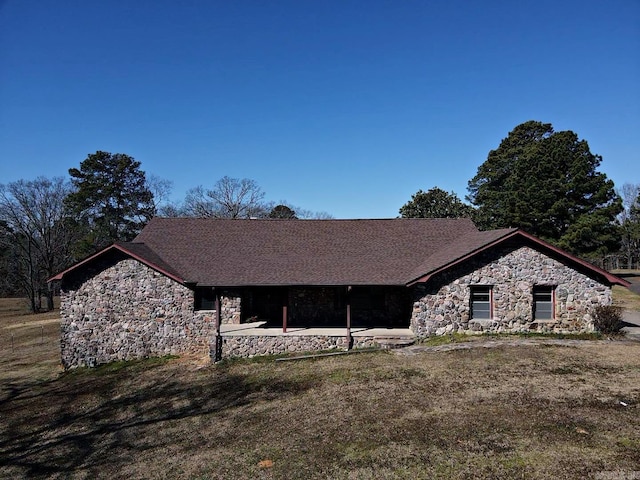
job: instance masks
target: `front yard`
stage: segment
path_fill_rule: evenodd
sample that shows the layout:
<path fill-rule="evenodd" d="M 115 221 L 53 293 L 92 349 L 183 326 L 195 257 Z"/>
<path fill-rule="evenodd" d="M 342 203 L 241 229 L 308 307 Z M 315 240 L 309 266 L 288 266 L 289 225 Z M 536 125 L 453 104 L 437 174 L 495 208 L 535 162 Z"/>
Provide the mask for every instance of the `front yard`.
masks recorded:
<path fill-rule="evenodd" d="M 270 359 L 231 361 L 209 366 L 194 358 L 160 359 L 115 364 L 60 374 L 56 316 L 12 316 L 0 307 L 0 478 L 142 478 L 257 479 L 500 478 L 640 478 L 640 342 L 588 341 L 576 346 L 505 346 L 441 352 L 425 352 L 410 356 L 378 352 L 277 363 Z"/>

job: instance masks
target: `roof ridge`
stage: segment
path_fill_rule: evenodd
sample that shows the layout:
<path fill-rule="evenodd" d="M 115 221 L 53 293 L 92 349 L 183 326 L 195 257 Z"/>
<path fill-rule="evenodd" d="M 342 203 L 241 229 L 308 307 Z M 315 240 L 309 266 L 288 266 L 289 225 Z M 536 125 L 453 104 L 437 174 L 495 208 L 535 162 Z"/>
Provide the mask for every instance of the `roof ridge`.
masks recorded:
<path fill-rule="evenodd" d="M 365 221 L 444 221 L 448 222 L 459 221 L 473 221 L 468 217 L 447 218 L 445 217 L 425 217 L 415 218 L 395 217 L 373 218 L 283 218 L 237 218 L 215 217 L 197 217 L 185 216 L 175 217 L 155 216 L 150 220 L 168 220 L 172 221 L 177 220 L 202 221 L 233 221 L 237 222 L 284 221 L 313 222 L 326 222 Z"/>

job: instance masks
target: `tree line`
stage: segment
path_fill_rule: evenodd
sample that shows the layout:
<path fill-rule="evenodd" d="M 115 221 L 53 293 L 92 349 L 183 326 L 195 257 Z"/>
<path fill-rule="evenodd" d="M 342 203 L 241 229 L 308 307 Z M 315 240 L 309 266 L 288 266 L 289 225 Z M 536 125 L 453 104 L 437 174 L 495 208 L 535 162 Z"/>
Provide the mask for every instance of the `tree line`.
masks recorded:
<path fill-rule="evenodd" d="M 46 280 L 77 261 L 115 242 L 132 240 L 154 215 L 224 218 L 274 218 L 285 219 L 332 218 L 327 212 L 313 212 L 284 203 L 265 201 L 265 193 L 254 180 L 223 177 L 208 187 L 198 186 L 188 190 L 183 202 L 169 203 L 171 183 L 153 175 L 147 176 L 138 161 L 126 154 L 98 151 L 81 162 L 78 168 L 69 169 L 69 178 L 21 180 L 0 186 L 0 295 L 25 295 L 33 312 L 53 308 L 53 292 Z M 615 190 L 613 182 L 597 170 L 603 158 L 590 152 L 588 144 L 571 131 L 555 132 L 551 124 L 529 121 L 517 126 L 487 157 L 468 184 L 468 194 L 463 202 L 454 192 L 448 193 L 436 187 L 426 191 L 419 190 L 399 211 L 400 217 L 471 217 L 480 229 L 518 227 L 575 254 L 592 260 L 619 251 L 632 264 L 640 258 L 640 185 L 625 184 L 619 192 Z"/>
<path fill-rule="evenodd" d="M 467 203 L 463 203 L 457 195 L 435 187 L 425 192 L 420 189 L 399 211 L 401 217 L 471 217 L 480 229 L 517 227 L 577 255 L 592 260 L 617 252 L 624 256 L 629 266 L 638 263 L 640 256 L 640 185 L 626 184 L 617 192 L 614 183 L 598 170 L 603 157 L 591 153 L 587 142 L 571 131 L 554 131 L 552 124 L 535 121 L 528 121 L 516 127 L 487 157 L 468 184 Z"/>
<path fill-rule="evenodd" d="M 228 218 L 279 218 L 283 219 L 332 218 L 327 212 L 314 212 L 287 204 L 265 201 L 265 194 L 256 182 L 250 179 L 222 177 L 210 189 L 200 186 L 190 189 L 182 203 L 167 202 L 172 183 L 157 177 L 146 175 L 138 161 L 126 154 L 98 151 L 82 161 L 79 167 L 69 169 L 69 179 L 39 177 L 34 180 L 21 180 L 0 186 L 0 295 L 24 295 L 29 301 L 29 309 L 34 312 L 53 309 L 54 292 L 47 280 L 65 268 L 115 242 L 132 240 L 152 217 L 157 215 Z"/>

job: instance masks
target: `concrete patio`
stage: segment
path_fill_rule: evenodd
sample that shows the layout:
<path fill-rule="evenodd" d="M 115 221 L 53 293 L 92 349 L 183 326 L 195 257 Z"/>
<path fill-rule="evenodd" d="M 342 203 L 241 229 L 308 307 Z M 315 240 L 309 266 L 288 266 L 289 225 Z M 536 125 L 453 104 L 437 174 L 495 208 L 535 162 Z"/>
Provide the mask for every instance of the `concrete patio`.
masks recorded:
<path fill-rule="evenodd" d="M 282 327 L 266 327 L 267 321 L 237 324 L 222 324 L 220 327 L 221 335 L 226 337 L 233 336 L 317 336 L 344 337 L 348 334 L 346 327 L 319 328 L 297 327 L 288 327 L 284 333 Z M 379 328 L 353 327 L 350 334 L 354 337 L 378 337 L 382 338 L 397 337 L 414 337 L 413 332 L 408 328 Z"/>

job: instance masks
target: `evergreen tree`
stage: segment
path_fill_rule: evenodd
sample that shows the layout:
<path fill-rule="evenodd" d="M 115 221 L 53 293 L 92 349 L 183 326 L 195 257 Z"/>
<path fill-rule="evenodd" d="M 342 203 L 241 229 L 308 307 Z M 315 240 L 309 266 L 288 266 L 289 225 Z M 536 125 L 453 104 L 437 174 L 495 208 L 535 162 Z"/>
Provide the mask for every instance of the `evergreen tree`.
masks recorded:
<path fill-rule="evenodd" d="M 619 239 L 615 218 L 622 209 L 620 197 L 615 192 L 613 182 L 597 170 L 602 160 L 601 156 L 592 154 L 587 143 L 571 131 L 554 132 L 552 125 L 534 121 L 529 121 L 517 126 L 503 141 L 498 148 L 489 152 L 487 160 L 479 167 L 476 175 L 468 184 L 469 194 L 467 198 L 477 208 L 475 219 L 480 228 L 520 227 L 526 231 L 556 244 L 575 253 L 590 256 L 616 250 Z"/>
<path fill-rule="evenodd" d="M 80 165 L 80 169 L 73 168 L 69 170 L 72 180 L 74 191 L 66 197 L 65 203 L 75 218 L 77 228 L 83 231 L 83 239 L 77 250 L 77 254 L 87 254 L 118 240 L 128 241 L 134 237 L 155 213 L 153 195 L 148 186 L 144 172 L 140 168 L 140 162 L 125 154 L 98 151 L 94 154 L 90 154 Z"/>
<path fill-rule="evenodd" d="M 399 212 L 402 218 L 462 218 L 471 217 L 473 213 L 473 208 L 463 203 L 454 192 L 449 193 L 437 187 L 435 187 L 425 192 L 420 190 L 411 197 L 411 200 L 401 207 Z"/>
<path fill-rule="evenodd" d="M 279 204 L 273 207 L 269 213 L 268 218 L 281 219 L 297 219 L 296 212 L 291 208 L 286 205 Z"/>

